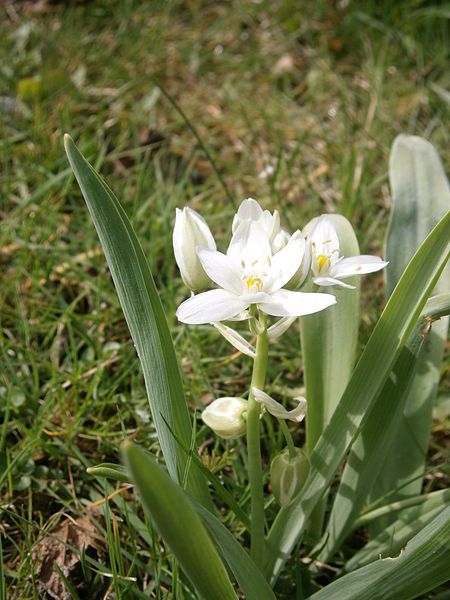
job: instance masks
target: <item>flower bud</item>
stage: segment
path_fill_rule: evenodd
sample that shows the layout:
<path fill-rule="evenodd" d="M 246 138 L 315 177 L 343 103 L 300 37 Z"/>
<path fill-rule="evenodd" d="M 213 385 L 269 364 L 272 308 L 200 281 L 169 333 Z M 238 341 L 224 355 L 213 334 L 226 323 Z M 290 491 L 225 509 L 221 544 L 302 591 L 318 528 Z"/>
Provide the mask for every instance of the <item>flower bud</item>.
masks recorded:
<path fill-rule="evenodd" d="M 271 464 L 270 475 L 272 491 L 275 498 L 282 507 L 289 505 L 292 500 L 297 496 L 303 487 L 308 477 L 310 466 L 309 460 L 306 454 L 300 449 L 296 448 L 296 457 L 290 458 L 288 449 L 286 448 L 274 458 Z"/>
<path fill-rule="evenodd" d="M 225 439 L 230 439 L 238 437 L 246 432 L 246 415 L 248 408 L 248 404 L 246 400 L 236 397 L 225 397 L 213 401 L 202 413 L 202 419 L 205 424 L 213 430 L 216 434 Z"/>
<path fill-rule="evenodd" d="M 183 210 L 176 209 L 176 219 L 173 234 L 173 245 L 175 258 L 185 285 L 194 292 L 199 292 L 209 287 L 212 282 L 204 270 L 197 255 L 198 248 L 205 248 L 215 250 L 216 246 L 214 239 L 206 222 L 198 213 L 186 206 Z"/>
<path fill-rule="evenodd" d="M 301 233 L 296 233 L 292 235 L 297 235 L 302 238 L 303 242 L 303 256 L 302 261 L 298 270 L 291 279 L 286 285 L 286 289 L 293 290 L 299 289 L 304 282 L 308 275 L 310 271 L 311 267 L 311 251 L 309 242 L 303 237 Z"/>

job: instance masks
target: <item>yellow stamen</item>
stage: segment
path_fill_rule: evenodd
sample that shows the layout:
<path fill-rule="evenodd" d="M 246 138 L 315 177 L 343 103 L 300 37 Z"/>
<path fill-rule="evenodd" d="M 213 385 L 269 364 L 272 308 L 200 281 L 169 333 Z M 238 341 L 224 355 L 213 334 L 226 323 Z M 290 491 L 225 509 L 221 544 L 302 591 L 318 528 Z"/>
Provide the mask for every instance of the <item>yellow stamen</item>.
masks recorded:
<path fill-rule="evenodd" d="M 317 258 L 317 262 L 319 266 L 319 270 L 322 270 L 323 268 L 329 260 L 328 256 L 324 255 L 319 255 Z"/>
<path fill-rule="evenodd" d="M 258 291 L 260 291 L 262 287 L 262 282 L 260 278 L 256 277 L 248 277 L 246 282 L 247 286 L 249 289 L 255 285 L 256 286 Z"/>

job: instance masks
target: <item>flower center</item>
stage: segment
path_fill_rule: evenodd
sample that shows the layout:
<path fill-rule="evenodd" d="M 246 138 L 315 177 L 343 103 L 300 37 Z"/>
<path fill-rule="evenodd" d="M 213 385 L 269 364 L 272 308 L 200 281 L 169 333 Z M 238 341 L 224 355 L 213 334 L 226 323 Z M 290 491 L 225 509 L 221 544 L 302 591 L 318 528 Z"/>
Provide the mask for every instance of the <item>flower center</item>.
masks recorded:
<path fill-rule="evenodd" d="M 319 271 L 321 271 L 330 261 L 329 257 L 326 255 L 322 254 L 318 256 L 317 257 L 317 262 L 319 267 Z"/>
<path fill-rule="evenodd" d="M 249 292 L 252 288 L 256 288 L 257 292 L 261 291 L 263 284 L 263 282 L 261 278 L 255 276 L 251 276 L 246 279 L 246 284 Z"/>

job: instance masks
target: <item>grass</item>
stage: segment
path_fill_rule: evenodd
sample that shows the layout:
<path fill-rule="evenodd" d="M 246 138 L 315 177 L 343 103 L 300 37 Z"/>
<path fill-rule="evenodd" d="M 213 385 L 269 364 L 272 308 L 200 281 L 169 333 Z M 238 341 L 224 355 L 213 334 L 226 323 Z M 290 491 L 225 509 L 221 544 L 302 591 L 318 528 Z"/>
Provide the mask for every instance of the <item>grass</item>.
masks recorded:
<path fill-rule="evenodd" d="M 88 546 L 77 564 L 77 576 L 63 584 L 81 597 L 167 598 L 175 584 L 179 596 L 191 597 L 169 553 L 135 504 L 126 485 L 106 503 L 101 500 L 117 488 L 86 475 L 86 467 L 101 462 L 117 462 L 119 441 L 131 437 L 159 454 L 138 362 L 92 225 L 62 150 L 62 133 L 69 131 L 121 199 L 147 253 L 167 314 L 184 372 L 188 398 L 193 410 L 218 395 L 243 394 L 251 366 L 206 327 L 181 327 L 174 319 L 175 307 L 186 295 L 177 273 L 170 245 L 175 207 L 188 203 L 201 211 L 222 243 L 234 204 L 251 195 L 270 208 L 279 207 L 286 227 L 300 228 L 314 215 L 327 211 L 344 213 L 356 227 L 362 252 L 380 254 L 389 211 L 388 156 L 395 135 L 402 132 L 427 136 L 442 154 L 448 143 L 448 105 L 435 88 L 448 86 L 448 36 L 443 5 L 423 2 L 299 3 L 287 0 L 219 3 L 109 1 L 61 3 L 6 2 L 1 28 L 0 132 L 0 263 L 2 271 L 0 363 L 0 482 L 3 567 L 0 584 L 15 599 L 39 598 L 38 566 L 32 551 L 68 520 L 88 516 L 108 543 L 107 551 Z M 240 504 L 247 508 L 248 494 L 242 441 L 224 448 L 199 423 L 205 461 L 225 482 Z M 297 330 L 291 330 L 275 348 L 267 379 L 275 385 L 301 386 Z M 383 303 L 382 278 L 376 276 L 364 281 L 361 343 L 367 339 Z M 436 489 L 446 469 L 442 421 L 436 423 L 427 488 Z M 268 428 L 268 448 L 282 448 L 282 439 Z M 239 534 L 239 523 L 226 511 L 223 520 Z"/>

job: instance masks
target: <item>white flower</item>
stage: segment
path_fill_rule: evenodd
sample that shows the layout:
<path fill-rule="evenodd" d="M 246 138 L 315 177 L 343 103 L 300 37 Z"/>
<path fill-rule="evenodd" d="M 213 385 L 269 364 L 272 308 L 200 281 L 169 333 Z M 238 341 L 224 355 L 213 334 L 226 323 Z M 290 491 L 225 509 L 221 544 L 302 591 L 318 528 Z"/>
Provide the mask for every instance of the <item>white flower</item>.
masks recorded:
<path fill-rule="evenodd" d="M 339 242 L 338 236 L 330 218 L 326 215 L 322 215 L 317 220 L 309 236 L 311 247 L 312 258 L 311 263 L 311 268 L 313 275 L 313 281 L 316 285 L 323 286 L 329 286 L 336 285 L 352 289 L 355 287 L 345 283 L 340 280 L 349 277 L 377 271 L 385 267 L 389 263 L 376 256 L 366 255 L 354 256 L 346 258 L 340 257 Z"/>
<path fill-rule="evenodd" d="M 181 304 L 177 311 L 177 316 L 180 321 L 191 324 L 202 324 L 232 319 L 251 305 L 257 305 L 262 312 L 278 317 L 306 315 L 320 311 L 335 303 L 335 297 L 328 294 L 296 292 L 282 289 L 298 271 L 303 259 L 305 248 L 305 241 L 299 232 L 295 232 L 284 247 L 280 251 L 273 253 L 263 222 L 259 219 L 243 218 L 235 230 L 226 255 L 215 250 L 198 248 L 197 253 L 205 273 L 220 287 L 194 296 Z M 256 210 L 252 203 L 251 210 Z"/>
<path fill-rule="evenodd" d="M 206 425 L 212 429 L 216 434 L 225 439 L 231 439 L 239 436 L 245 433 L 246 429 L 246 413 L 248 409 L 248 402 L 242 398 L 236 397 L 223 397 L 212 402 L 202 413 L 202 419 Z"/>
<path fill-rule="evenodd" d="M 271 213 L 267 210 L 263 210 L 257 201 L 251 198 L 249 198 L 241 202 L 237 212 L 234 217 L 232 225 L 232 233 L 234 234 L 239 226 L 243 223 L 249 221 L 257 222 L 268 238 L 271 248 L 274 253 L 282 249 L 286 244 L 289 238 L 289 234 L 280 228 L 280 219 L 278 211 Z"/>
<path fill-rule="evenodd" d="M 261 404 L 271 415 L 279 419 L 291 420 L 298 423 L 302 421 L 306 414 L 306 408 L 307 406 L 306 399 L 302 397 L 298 397 L 292 398 L 298 403 L 296 407 L 289 411 L 281 404 L 275 400 L 270 396 L 257 388 L 253 387 L 252 391 L 257 402 Z"/>
<path fill-rule="evenodd" d="M 196 212 L 188 207 L 186 207 L 182 210 L 176 208 L 176 219 L 173 234 L 173 245 L 175 257 L 178 266 L 183 280 L 186 286 L 193 291 L 201 291 L 211 286 L 211 280 L 205 272 L 197 255 L 197 248 L 206 248 L 216 250 L 216 245 L 214 239 L 204 219 Z"/>

